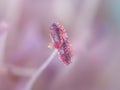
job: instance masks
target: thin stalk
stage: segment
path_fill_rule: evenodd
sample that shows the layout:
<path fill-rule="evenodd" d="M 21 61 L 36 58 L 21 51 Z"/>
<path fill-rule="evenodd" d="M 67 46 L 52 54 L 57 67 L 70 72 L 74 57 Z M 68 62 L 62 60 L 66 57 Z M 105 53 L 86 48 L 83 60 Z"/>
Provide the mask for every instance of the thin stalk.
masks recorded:
<path fill-rule="evenodd" d="M 55 49 L 48 59 L 44 62 L 42 66 L 39 67 L 37 71 L 36 69 L 36 72 L 35 72 L 30 80 L 27 85 L 25 90 L 31 90 L 38 77 L 40 77 L 40 76 L 42 73 L 53 59 L 57 52 L 57 50 Z"/>

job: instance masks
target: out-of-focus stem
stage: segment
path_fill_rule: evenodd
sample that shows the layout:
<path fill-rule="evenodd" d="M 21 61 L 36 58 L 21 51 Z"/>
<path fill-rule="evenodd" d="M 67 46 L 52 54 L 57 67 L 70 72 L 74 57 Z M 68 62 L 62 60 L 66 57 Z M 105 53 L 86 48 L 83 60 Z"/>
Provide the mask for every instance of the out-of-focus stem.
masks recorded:
<path fill-rule="evenodd" d="M 4 56 L 5 47 L 6 43 L 7 36 L 8 32 L 7 34 L 8 31 L 8 27 L 9 28 L 7 23 L 5 21 L 1 21 L 3 22 L 0 22 L 0 65 L 3 64 Z"/>
<path fill-rule="evenodd" d="M 53 59 L 57 52 L 57 50 L 55 49 L 48 59 L 44 62 L 42 66 L 39 67 L 37 71 L 36 69 L 36 72 L 35 72 L 30 80 L 27 85 L 25 90 L 31 90 L 38 77 L 40 77 L 40 76 L 42 73 Z"/>
<path fill-rule="evenodd" d="M 99 6 L 101 2 L 101 0 L 84 0 L 84 2 L 81 8 L 83 9 L 79 9 L 82 11 L 80 11 L 80 15 L 77 20 L 76 23 L 75 30 L 76 28 L 77 32 L 78 36 L 77 34 L 75 38 L 76 41 L 73 43 L 77 43 L 79 41 L 77 39 L 81 38 L 80 39 L 81 43 L 82 41 L 83 46 L 87 46 L 85 45 L 90 41 L 91 37 L 92 33 L 91 35 L 92 32 L 91 31 L 93 24 L 93 23 L 95 19 L 95 17 L 97 13 Z M 79 35 L 81 32 L 82 30 L 82 34 L 80 35 Z"/>
<path fill-rule="evenodd" d="M 15 76 L 24 77 L 30 77 L 34 74 L 35 70 L 34 68 L 30 68 L 22 67 L 15 66 L 6 64 L 1 64 L 0 67 L 0 73 L 5 74 L 11 74 Z"/>

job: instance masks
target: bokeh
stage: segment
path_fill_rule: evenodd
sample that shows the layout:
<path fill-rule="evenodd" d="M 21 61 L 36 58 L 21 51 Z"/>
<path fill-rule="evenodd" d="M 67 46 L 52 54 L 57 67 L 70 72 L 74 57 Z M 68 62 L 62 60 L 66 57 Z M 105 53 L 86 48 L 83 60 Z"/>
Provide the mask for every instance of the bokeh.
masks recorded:
<path fill-rule="evenodd" d="M 49 29 L 50 25 L 54 22 L 58 22 L 62 24 L 66 30 L 70 39 L 72 46 L 73 54 L 72 63 L 69 65 L 64 65 L 59 59 L 57 54 L 38 78 L 33 85 L 32 90 L 120 90 L 120 30 L 120 0 L 0 0 L 0 90 L 25 90 L 28 83 L 32 76 L 39 67 L 42 66 L 49 56 L 53 53 L 54 49 L 49 49 L 48 45 L 51 41 L 49 37 Z"/>

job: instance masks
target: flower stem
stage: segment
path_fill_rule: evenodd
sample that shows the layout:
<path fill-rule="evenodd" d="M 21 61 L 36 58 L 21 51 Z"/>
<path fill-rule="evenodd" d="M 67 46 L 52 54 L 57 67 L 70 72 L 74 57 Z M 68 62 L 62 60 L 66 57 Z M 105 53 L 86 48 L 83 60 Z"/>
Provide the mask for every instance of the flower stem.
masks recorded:
<path fill-rule="evenodd" d="M 48 59 L 44 62 L 42 66 L 39 67 L 37 71 L 36 69 L 36 72 L 35 72 L 30 80 L 27 85 L 25 90 L 31 90 L 38 77 L 40 77 L 40 76 L 42 73 L 53 59 L 57 52 L 57 50 L 55 49 Z"/>

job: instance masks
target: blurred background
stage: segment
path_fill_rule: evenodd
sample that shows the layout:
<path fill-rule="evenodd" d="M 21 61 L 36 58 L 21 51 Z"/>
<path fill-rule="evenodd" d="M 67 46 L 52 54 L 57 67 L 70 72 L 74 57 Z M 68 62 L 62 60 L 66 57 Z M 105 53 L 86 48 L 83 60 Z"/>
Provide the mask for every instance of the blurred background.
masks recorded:
<path fill-rule="evenodd" d="M 32 88 L 32 90 L 120 90 L 120 30 L 120 0 L 0 0 L 0 90 L 25 90 L 26 86 L 31 78 L 34 74 L 38 67 L 40 67 L 52 53 L 54 49 L 48 49 L 48 45 L 50 41 L 49 34 L 49 27 L 53 22 L 57 21 L 62 24 L 67 31 L 71 42 L 74 56 L 71 64 L 67 66 L 65 65 L 59 60 L 57 54 L 53 59 L 53 60 L 37 79 Z"/>

